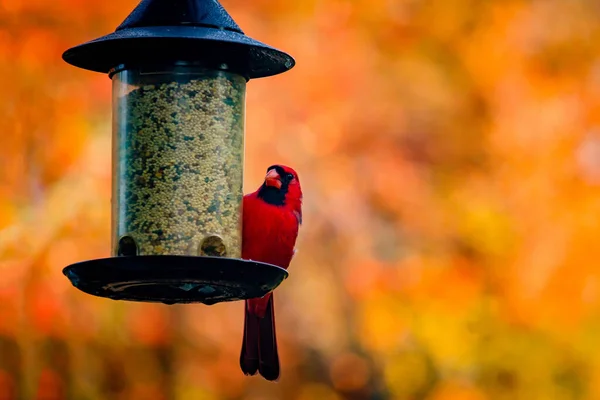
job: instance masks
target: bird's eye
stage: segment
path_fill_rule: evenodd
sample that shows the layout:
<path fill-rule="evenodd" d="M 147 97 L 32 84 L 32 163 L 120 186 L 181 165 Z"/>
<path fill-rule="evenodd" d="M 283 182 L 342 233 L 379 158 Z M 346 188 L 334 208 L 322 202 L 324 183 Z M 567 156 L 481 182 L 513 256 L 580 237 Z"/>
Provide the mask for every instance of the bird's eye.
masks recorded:
<path fill-rule="evenodd" d="M 290 173 L 289 172 L 286 176 L 287 180 L 290 181 L 293 179 L 294 179 L 294 175 Z"/>

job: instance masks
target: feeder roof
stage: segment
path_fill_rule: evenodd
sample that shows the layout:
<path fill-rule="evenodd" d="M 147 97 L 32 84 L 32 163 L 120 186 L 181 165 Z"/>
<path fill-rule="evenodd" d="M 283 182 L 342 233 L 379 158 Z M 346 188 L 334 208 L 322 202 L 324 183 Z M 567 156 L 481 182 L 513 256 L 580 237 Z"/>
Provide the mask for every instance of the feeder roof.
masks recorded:
<path fill-rule="evenodd" d="M 291 69 L 295 63 L 292 56 L 247 36 L 217 0 L 143 0 L 117 28 L 115 32 L 76 46 L 64 52 L 63 59 L 68 63 L 81 68 L 106 73 L 121 65 L 142 65 L 165 61 L 177 61 L 200 62 L 208 66 L 220 67 L 224 63 L 230 69 L 243 75 L 250 79 L 275 75 Z"/>

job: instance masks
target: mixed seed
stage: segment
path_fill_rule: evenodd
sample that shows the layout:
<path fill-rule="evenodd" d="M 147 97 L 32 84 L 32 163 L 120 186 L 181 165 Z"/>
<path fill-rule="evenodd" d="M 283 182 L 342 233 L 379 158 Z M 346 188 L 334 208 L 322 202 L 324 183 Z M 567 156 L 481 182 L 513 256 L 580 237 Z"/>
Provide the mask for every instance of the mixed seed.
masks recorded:
<path fill-rule="evenodd" d="M 243 172 L 244 99 L 245 81 L 241 76 L 222 74 L 184 81 L 159 83 L 140 87 L 130 92 L 120 99 L 118 120 L 120 124 L 119 145 L 116 155 L 118 180 L 116 188 L 117 202 L 117 242 L 124 236 L 130 236 L 135 241 L 137 254 L 207 255 L 241 258 L 241 211 Z"/>

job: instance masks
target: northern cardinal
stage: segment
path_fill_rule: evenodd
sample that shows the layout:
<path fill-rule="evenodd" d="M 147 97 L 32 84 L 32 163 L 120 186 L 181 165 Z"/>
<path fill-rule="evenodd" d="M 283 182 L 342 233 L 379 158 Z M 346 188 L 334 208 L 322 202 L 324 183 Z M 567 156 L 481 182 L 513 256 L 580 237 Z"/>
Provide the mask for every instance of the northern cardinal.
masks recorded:
<path fill-rule="evenodd" d="M 282 165 L 273 165 L 268 168 L 264 182 L 257 191 L 243 197 L 243 215 L 242 258 L 272 264 L 287 269 L 295 252 L 295 244 L 302 219 L 302 192 L 297 173 L 292 168 Z M 266 380 L 273 381 L 279 378 L 280 370 L 275 327 L 273 292 L 269 292 L 265 297 L 245 300 L 245 312 L 244 331 L 240 359 L 240 366 L 245 375 L 255 375 L 258 371 Z"/>

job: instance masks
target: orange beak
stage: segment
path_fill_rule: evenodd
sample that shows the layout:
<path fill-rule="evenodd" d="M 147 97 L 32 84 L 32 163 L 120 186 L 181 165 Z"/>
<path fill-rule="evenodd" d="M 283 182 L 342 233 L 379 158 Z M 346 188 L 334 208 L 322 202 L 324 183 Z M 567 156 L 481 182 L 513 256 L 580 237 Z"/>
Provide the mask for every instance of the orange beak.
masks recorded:
<path fill-rule="evenodd" d="M 281 179 L 279 175 L 276 171 L 275 169 L 271 169 L 267 174 L 265 178 L 265 182 L 266 186 L 277 187 L 275 188 L 280 189 L 282 185 Z"/>

